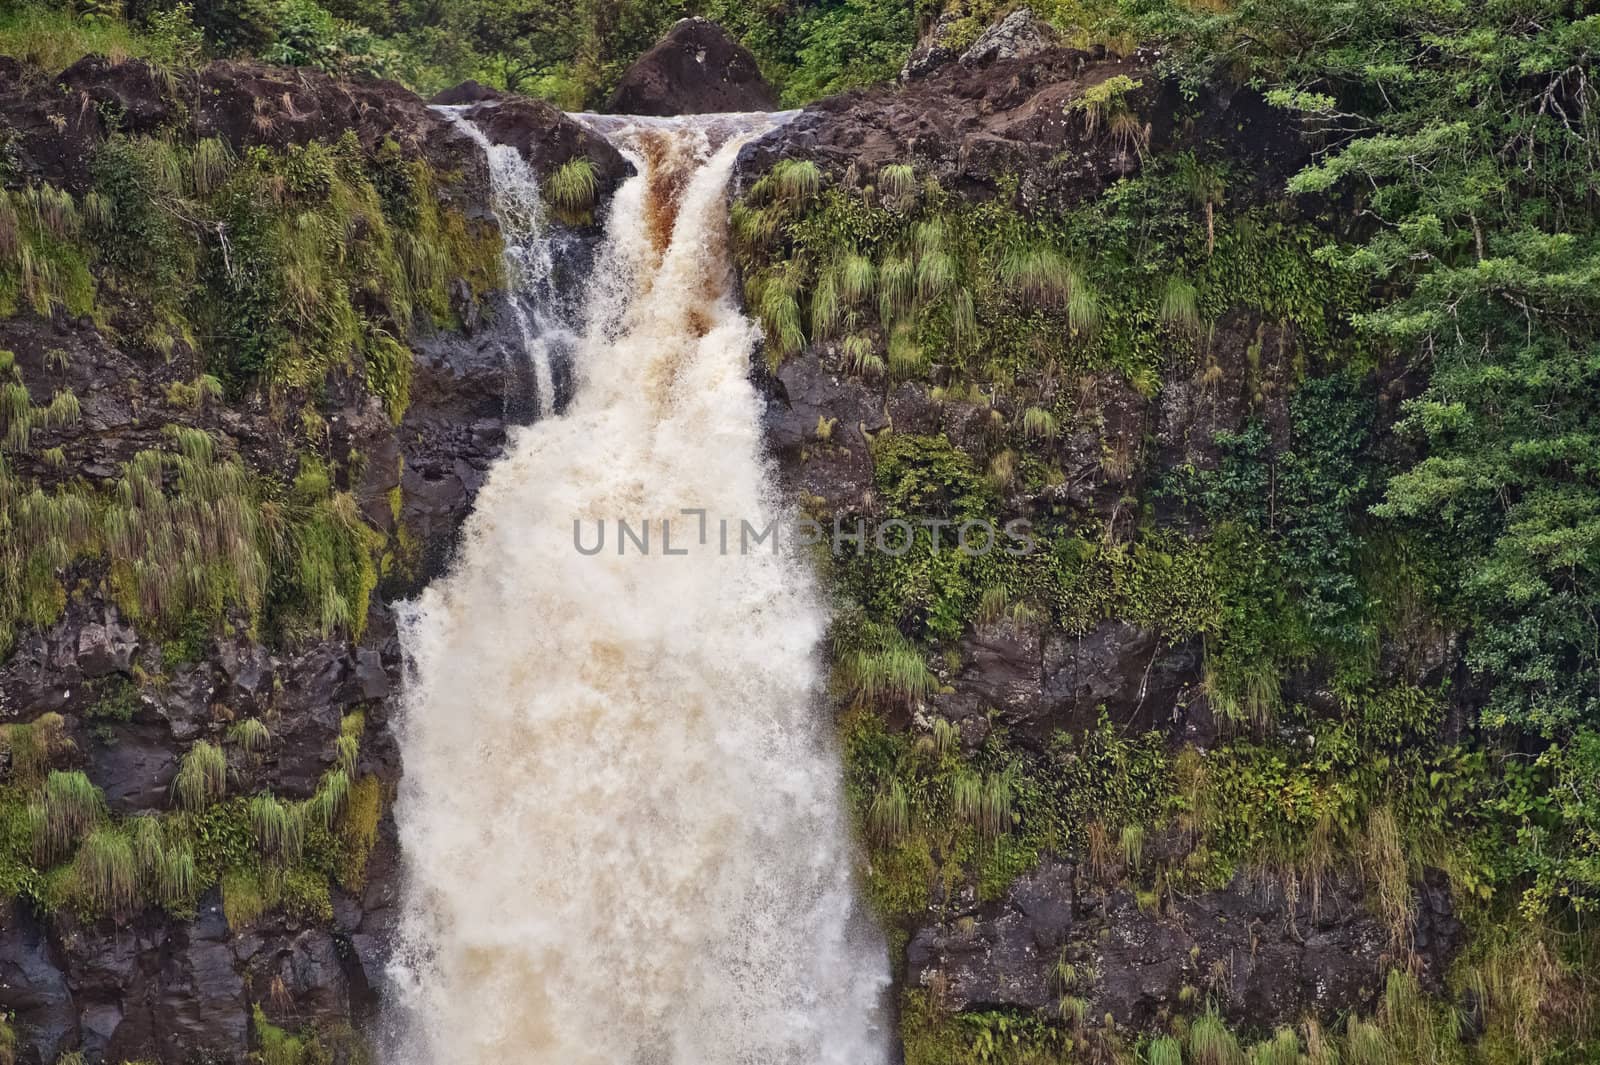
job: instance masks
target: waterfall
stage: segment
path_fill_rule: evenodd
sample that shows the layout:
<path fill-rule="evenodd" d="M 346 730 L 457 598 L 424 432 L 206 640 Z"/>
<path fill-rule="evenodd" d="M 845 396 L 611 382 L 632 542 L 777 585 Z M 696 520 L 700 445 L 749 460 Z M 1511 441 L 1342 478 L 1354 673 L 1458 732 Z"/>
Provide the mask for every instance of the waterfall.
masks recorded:
<path fill-rule="evenodd" d="M 553 285 L 555 257 L 551 228 L 546 223 L 544 204 L 535 172 L 516 147 L 492 143 L 480 128 L 464 117 L 465 106 L 436 107 L 482 148 L 488 165 L 493 208 L 503 236 L 503 263 L 510 307 L 526 356 L 532 367 L 539 415 L 548 416 L 555 411 L 556 395 L 553 353 L 558 349 L 570 349 L 574 340 Z"/>
<path fill-rule="evenodd" d="M 401 946 L 392 969 L 405 1015 L 393 1059 L 413 1065 L 878 1065 L 888 1057 L 879 1004 L 888 979 L 884 948 L 853 896 L 842 784 L 822 698 L 818 650 L 826 615 L 807 569 L 787 554 L 717 550 L 718 519 L 760 527 L 781 514 L 760 432 L 760 401 L 747 373 L 759 330 L 737 307 L 727 247 L 726 187 L 739 146 L 782 118 L 752 115 L 653 120 L 585 118 L 626 153 L 640 171 L 612 199 L 603 247 L 573 329 L 575 394 L 564 413 L 518 430 L 480 492 L 453 570 L 402 612 L 409 676 L 399 732 L 406 769 L 395 810 L 408 867 Z M 573 524 L 615 526 L 648 524 L 652 549 L 579 553 Z M 662 553 L 662 519 L 670 519 L 674 552 Z M 686 509 L 705 512 L 711 535 L 705 537 Z"/>

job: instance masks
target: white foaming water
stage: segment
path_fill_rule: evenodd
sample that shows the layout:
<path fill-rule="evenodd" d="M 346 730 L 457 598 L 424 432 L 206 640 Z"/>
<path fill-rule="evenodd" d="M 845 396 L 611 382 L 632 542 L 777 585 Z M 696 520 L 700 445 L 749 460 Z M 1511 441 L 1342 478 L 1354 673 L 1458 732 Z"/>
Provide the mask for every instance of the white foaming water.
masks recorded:
<path fill-rule="evenodd" d="M 401 990 L 405 1031 L 393 1058 L 408 1065 L 879 1065 L 887 1057 L 878 1004 L 888 980 L 883 946 L 853 898 L 840 773 L 829 747 L 817 650 L 826 619 L 809 576 L 795 560 L 766 550 L 719 555 L 715 523 L 703 548 L 689 507 L 761 527 L 779 513 L 762 448 L 759 399 L 747 372 L 759 331 L 735 306 L 727 249 L 725 189 L 739 144 L 778 121 L 773 115 L 661 121 L 593 120 L 641 169 L 614 197 L 576 348 L 577 391 L 565 415 L 519 429 L 480 493 L 454 570 L 408 609 L 403 632 L 410 669 L 401 736 L 406 769 L 396 810 L 408 871 L 402 950 L 391 970 Z M 652 520 L 652 553 L 616 553 L 616 519 Z M 573 543 L 577 518 L 591 547 L 597 520 L 612 533 L 600 555 L 582 556 Z M 673 518 L 673 547 L 689 546 L 687 557 L 660 553 L 661 518 Z"/>
<path fill-rule="evenodd" d="M 557 305 L 552 284 L 556 256 L 536 174 L 515 146 L 493 144 L 479 128 L 464 117 L 465 106 L 441 107 L 435 109 L 446 115 L 483 149 L 489 168 L 493 208 L 503 236 L 503 259 L 509 302 L 526 354 L 534 373 L 539 415 L 547 416 L 554 412 L 555 394 L 552 352 L 557 345 L 569 349 L 575 339 Z"/>

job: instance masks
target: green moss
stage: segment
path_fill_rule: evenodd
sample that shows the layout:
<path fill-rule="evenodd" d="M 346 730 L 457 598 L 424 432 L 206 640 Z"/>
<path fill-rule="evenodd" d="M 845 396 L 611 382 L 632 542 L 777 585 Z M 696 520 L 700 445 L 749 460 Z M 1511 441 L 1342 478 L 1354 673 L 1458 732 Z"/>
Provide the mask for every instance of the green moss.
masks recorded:
<path fill-rule="evenodd" d="M 328 1059 L 315 1031 L 309 1029 L 298 1035 L 292 1035 L 284 1029 L 270 1023 L 260 1006 L 256 1003 L 252 1008 L 252 1027 L 258 1048 L 259 1059 L 262 1065 L 320 1065 Z"/>
<path fill-rule="evenodd" d="M 339 837 L 341 851 L 335 876 L 340 886 L 352 893 L 359 893 L 365 883 L 367 862 L 377 841 L 378 827 L 384 807 L 382 783 L 374 776 L 366 775 L 357 779 L 351 790 L 346 813 Z"/>

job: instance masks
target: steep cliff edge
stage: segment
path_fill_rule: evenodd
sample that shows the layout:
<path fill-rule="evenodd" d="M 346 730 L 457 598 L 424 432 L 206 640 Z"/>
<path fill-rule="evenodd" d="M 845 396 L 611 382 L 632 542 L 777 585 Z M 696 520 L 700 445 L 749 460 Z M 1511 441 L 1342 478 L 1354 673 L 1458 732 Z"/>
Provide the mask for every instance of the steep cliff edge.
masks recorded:
<path fill-rule="evenodd" d="M 1407 385 L 1345 325 L 1367 297 L 1312 254 L 1350 232 L 1343 206 L 1281 194 L 1316 146 L 1254 93 L 1240 88 L 1186 98 L 1156 72 L 1154 52 L 1073 51 L 1013 16 L 960 56 L 920 49 L 901 85 L 825 99 L 745 151 L 733 217 L 748 305 L 764 324 L 769 433 L 785 483 L 821 532 L 835 596 L 834 685 L 871 892 L 893 933 L 907 1061 L 959 1061 L 1008 1036 L 1050 1061 L 1073 1045 L 1112 1058 L 1209 1018 L 1259 1032 L 1373 1010 L 1399 977 L 1439 993 L 1463 936 L 1447 878 L 1393 853 L 1392 773 L 1428 776 L 1472 695 L 1443 682 L 1463 674 L 1457 641 L 1423 617 L 1361 614 L 1355 541 L 1376 469 L 1395 453 L 1389 428 Z M 985 537 L 1020 520 L 1032 532 L 1032 551 L 983 550 Z"/>
<path fill-rule="evenodd" d="M 518 334 L 502 303 L 500 246 L 481 149 L 457 127 L 401 87 L 228 61 L 186 75 L 90 57 L 57 75 L 0 59 L 0 122 L 7 146 L 0 224 L 7 259 L 0 271 L 0 380 L 6 388 L 0 466 L 5 597 L 0 616 L 0 1007 L 25 1064 L 80 1050 L 95 1061 L 237 1059 L 273 1031 L 312 1028 L 341 1057 L 356 1051 L 355 1028 L 373 1007 L 393 921 L 399 868 L 389 804 L 401 768 L 389 724 L 402 669 L 389 603 L 437 574 L 508 427 L 532 412 Z M 592 156 L 607 195 L 622 165 L 614 150 L 548 107 L 515 101 L 490 129 L 550 167 Z"/>

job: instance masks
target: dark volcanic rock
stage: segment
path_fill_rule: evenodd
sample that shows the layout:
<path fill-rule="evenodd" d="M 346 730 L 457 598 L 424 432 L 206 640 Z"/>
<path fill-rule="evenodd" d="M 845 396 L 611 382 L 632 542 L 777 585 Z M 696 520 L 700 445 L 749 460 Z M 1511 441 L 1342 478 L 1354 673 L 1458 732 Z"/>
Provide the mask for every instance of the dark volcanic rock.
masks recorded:
<path fill-rule="evenodd" d="M 610 142 L 544 101 L 521 97 L 490 98 L 464 111 L 464 117 L 479 127 L 491 142 L 516 147 L 541 177 L 546 177 L 574 158 L 585 157 L 595 166 L 598 197 L 607 197 L 633 169 Z"/>
<path fill-rule="evenodd" d="M 825 500 L 830 510 L 844 512 L 869 508 L 874 477 L 868 438 L 888 425 L 882 399 L 857 378 L 832 371 L 813 353 L 785 360 L 768 382 L 767 438 L 782 460 L 791 490 Z"/>
<path fill-rule="evenodd" d="M 870 185 L 883 165 L 908 162 L 950 191 L 978 199 L 994 195 L 1003 177 L 1018 177 L 1018 205 L 1030 209 L 1061 210 L 1094 196 L 1116 180 L 1137 172 L 1145 160 L 1169 151 L 1209 151 L 1221 143 L 1253 178 L 1254 195 L 1278 197 L 1284 182 L 1310 155 L 1293 124 L 1267 105 L 1260 94 L 1244 90 L 1220 92 L 1187 103 L 1176 86 L 1162 81 L 1155 68 L 1156 55 L 1141 50 L 1126 57 L 1059 47 L 1035 48 L 1019 23 L 1017 32 L 991 38 L 982 57 L 956 63 L 930 53 L 919 66 L 927 72 L 902 86 L 856 90 L 810 104 L 795 119 L 745 147 L 739 162 L 739 182 L 750 183 L 780 158 L 808 158 L 852 185 Z M 1141 149 L 1088 125 L 1073 105 L 1085 92 L 1120 74 L 1138 83 L 1126 96 L 1129 108 L 1147 123 L 1147 142 Z"/>
<path fill-rule="evenodd" d="M 1053 629 L 1042 632 L 1037 623 L 1003 620 L 974 627 L 960 642 L 960 670 L 950 681 L 951 691 L 931 698 L 932 707 L 953 720 L 984 718 L 993 710 L 1022 742 L 1044 747 L 1056 732 L 1080 733 L 1095 727 L 1102 713 L 1124 731 L 1138 733 L 1154 729 L 1176 732 L 1184 726 L 1191 695 L 1199 679 L 1199 646 L 1193 641 L 1171 647 L 1150 632 L 1117 620 L 1106 621 L 1078 637 Z"/>
<path fill-rule="evenodd" d="M 1055 1004 L 1050 978 L 1073 924 L 1073 866 L 1047 859 L 1038 869 L 1019 879 L 1003 902 L 974 913 L 963 914 L 948 925 L 926 926 L 911 939 L 906 952 L 907 980 L 914 985 L 941 987 L 941 1003 L 961 1010 L 1000 1006 L 1043 1009 Z"/>
<path fill-rule="evenodd" d="M 1141 906 L 1125 887 L 1104 894 L 1088 888 L 1073 867 L 1047 858 L 1037 870 L 1018 880 L 1000 903 L 958 906 L 946 922 L 924 926 L 913 935 L 906 953 L 909 982 L 940 989 L 943 1004 L 954 1011 L 995 1007 L 1053 1008 L 1064 992 L 1056 978 L 1057 964 L 1065 961 L 1077 975 L 1070 993 L 1088 1002 L 1091 1017 L 1109 1012 L 1121 1027 L 1144 1029 L 1177 1005 L 1186 986 L 1216 1000 L 1230 1019 L 1264 1027 L 1371 1005 L 1381 988 L 1381 967 L 1392 960 L 1389 931 L 1365 906 L 1359 885 L 1348 879 L 1329 880 L 1314 896 L 1305 888 L 1297 900 L 1286 899 L 1276 880 L 1255 884 L 1240 878 L 1225 888 L 1159 906 Z M 1436 987 L 1460 936 L 1447 895 L 1428 881 L 1413 926 L 1453 928 L 1449 935 L 1412 937 L 1425 982 Z"/>
<path fill-rule="evenodd" d="M 1023 58 L 1041 53 L 1059 45 L 1061 36 L 1051 25 L 1035 17 L 1030 7 L 1022 7 L 1013 11 L 1002 20 L 989 26 L 959 59 L 963 65 L 978 66 L 996 61 Z"/>
<path fill-rule="evenodd" d="M 1108 620 L 1080 637 L 1054 632 L 1045 642 L 1042 665 L 1044 702 L 1059 712 L 1049 724 L 1077 732 L 1093 727 L 1102 709 L 1115 724 L 1132 733 L 1168 726 L 1181 720 L 1180 695 L 1199 680 L 1200 651 L 1197 639 L 1175 647 L 1166 646 L 1155 634 L 1122 621 Z"/>
<path fill-rule="evenodd" d="M 430 100 L 431 104 L 443 106 L 454 106 L 472 104 L 490 100 L 504 99 L 506 95 L 498 90 L 483 85 L 475 80 L 470 79 L 455 86 L 436 93 Z"/>
<path fill-rule="evenodd" d="M 21 901 L 11 901 L 0 904 L 0 1013 L 13 1013 L 21 1060 L 51 1063 L 77 1043 L 78 1019 L 66 977 L 44 929 Z"/>
<path fill-rule="evenodd" d="M 731 38 L 720 26 L 701 17 L 683 19 L 629 68 L 603 110 L 611 114 L 670 115 L 742 111 L 768 111 L 777 108 L 776 96 L 763 78 L 752 54 Z"/>

